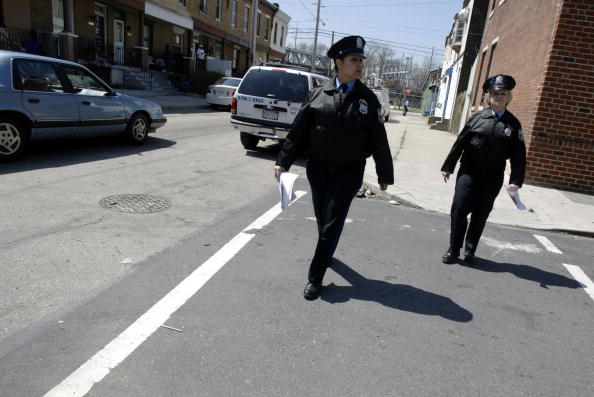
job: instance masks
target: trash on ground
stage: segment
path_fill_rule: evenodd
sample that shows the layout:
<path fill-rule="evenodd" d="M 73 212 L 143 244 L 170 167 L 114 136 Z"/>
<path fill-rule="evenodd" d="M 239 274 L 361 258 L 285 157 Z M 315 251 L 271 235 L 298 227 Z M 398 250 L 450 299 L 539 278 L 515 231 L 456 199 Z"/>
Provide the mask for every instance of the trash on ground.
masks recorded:
<path fill-rule="evenodd" d="M 165 328 L 179 332 L 183 332 L 183 330 L 172 327 L 162 324 L 161 327 Z"/>

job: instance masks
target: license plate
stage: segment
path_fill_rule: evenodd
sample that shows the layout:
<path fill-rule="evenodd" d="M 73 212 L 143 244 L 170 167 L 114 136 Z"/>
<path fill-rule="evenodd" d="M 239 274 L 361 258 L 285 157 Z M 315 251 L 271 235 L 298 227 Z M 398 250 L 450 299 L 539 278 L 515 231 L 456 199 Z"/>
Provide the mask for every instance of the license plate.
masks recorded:
<path fill-rule="evenodd" d="M 264 119 L 277 120 L 278 120 L 279 113 L 278 111 L 274 111 L 263 109 L 263 113 L 262 116 Z"/>

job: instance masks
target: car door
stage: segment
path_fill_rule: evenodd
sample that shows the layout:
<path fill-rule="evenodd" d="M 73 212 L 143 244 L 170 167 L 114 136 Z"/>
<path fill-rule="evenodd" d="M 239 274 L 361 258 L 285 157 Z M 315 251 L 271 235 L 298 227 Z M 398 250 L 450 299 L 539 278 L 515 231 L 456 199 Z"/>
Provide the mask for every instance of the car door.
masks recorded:
<path fill-rule="evenodd" d="M 58 137 L 76 133 L 79 123 L 79 112 L 72 94 L 68 92 L 59 76 L 55 64 L 51 62 L 28 59 L 15 59 L 14 64 L 15 88 L 22 91 L 22 105 L 31 113 L 33 124 L 31 139 Z"/>
<path fill-rule="evenodd" d="M 73 65 L 61 65 L 60 69 L 70 85 L 73 92 L 73 97 L 79 111 L 80 117 L 80 123 L 88 134 L 116 133 L 124 131 L 126 125 L 125 112 L 124 107 L 121 101 L 116 95 L 112 95 L 110 89 L 93 75 L 84 68 Z"/>

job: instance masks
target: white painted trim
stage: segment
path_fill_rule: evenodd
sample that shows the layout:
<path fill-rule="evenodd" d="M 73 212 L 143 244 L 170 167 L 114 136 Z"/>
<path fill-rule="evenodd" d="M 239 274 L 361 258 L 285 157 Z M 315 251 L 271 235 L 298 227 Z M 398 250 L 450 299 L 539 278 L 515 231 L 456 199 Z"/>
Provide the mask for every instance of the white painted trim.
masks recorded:
<path fill-rule="evenodd" d="M 173 12 L 160 7 L 152 3 L 147 2 L 145 5 L 145 14 L 173 24 L 177 25 L 186 29 L 193 30 L 193 22 L 191 18 L 180 15 Z"/>
<path fill-rule="evenodd" d="M 491 42 L 491 46 L 492 45 L 496 44 L 499 40 L 499 36 L 498 36 Z"/>

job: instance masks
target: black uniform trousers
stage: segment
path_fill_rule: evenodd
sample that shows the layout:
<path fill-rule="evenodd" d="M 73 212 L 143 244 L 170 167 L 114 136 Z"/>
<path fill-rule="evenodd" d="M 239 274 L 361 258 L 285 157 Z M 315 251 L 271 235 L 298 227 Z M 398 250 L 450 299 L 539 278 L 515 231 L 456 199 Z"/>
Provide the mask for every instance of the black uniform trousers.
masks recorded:
<path fill-rule="evenodd" d="M 309 269 L 308 280 L 313 283 L 321 283 L 327 269 L 331 264 L 331 260 L 335 251 L 352 201 L 357 191 L 362 186 L 365 162 L 345 168 L 337 169 L 323 165 L 311 157 L 307 165 L 306 172 L 311 187 L 313 204 L 318 228 L 318 240 L 315 252 Z"/>
<path fill-rule="evenodd" d="M 491 174 L 473 174 L 461 168 L 457 175 L 455 192 L 451 209 L 451 223 L 450 246 L 456 249 L 461 249 L 466 234 L 465 246 L 465 250 L 474 254 L 483 231 L 488 217 L 493 207 L 494 202 L 502 186 L 504 177 L 503 173 Z M 470 226 L 468 225 L 467 218 L 468 214 L 471 214 Z"/>

